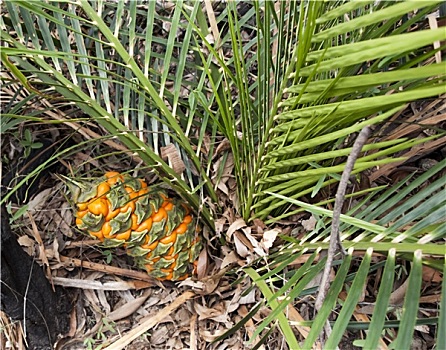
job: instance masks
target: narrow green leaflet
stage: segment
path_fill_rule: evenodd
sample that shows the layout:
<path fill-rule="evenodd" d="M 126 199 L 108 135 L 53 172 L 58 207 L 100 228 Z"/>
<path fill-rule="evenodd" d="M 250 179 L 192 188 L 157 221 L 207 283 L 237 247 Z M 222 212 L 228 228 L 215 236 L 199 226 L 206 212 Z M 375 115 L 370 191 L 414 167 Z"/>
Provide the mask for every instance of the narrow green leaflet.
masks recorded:
<path fill-rule="evenodd" d="M 406 349 L 410 348 L 413 338 L 413 334 L 418 312 L 421 288 L 422 272 L 422 250 L 418 250 L 414 253 L 414 257 L 409 277 L 409 283 L 404 301 L 403 312 L 397 338 L 395 343 L 391 344 L 390 348 L 397 349 Z"/>
<path fill-rule="evenodd" d="M 342 289 L 351 264 L 353 249 L 349 250 L 347 255 L 344 259 L 336 274 L 336 278 L 332 282 L 325 299 L 321 308 L 315 317 L 310 331 L 308 335 L 302 348 L 305 349 L 311 349 L 317 338 L 321 332 L 336 304 L 338 296 Z"/>
<path fill-rule="evenodd" d="M 395 261 L 396 249 L 391 248 L 387 257 L 385 268 L 381 278 L 381 282 L 376 300 L 370 325 L 366 340 L 364 345 L 364 349 L 377 349 L 379 341 L 385 321 L 386 321 L 387 309 L 392 291 L 393 287 L 393 282 L 395 274 L 394 270 L 395 266 Z"/>
<path fill-rule="evenodd" d="M 254 281 L 270 304 L 273 310 L 279 306 L 279 302 L 277 300 L 273 300 L 272 297 L 273 293 L 269 288 L 266 283 L 261 277 L 253 268 L 248 268 L 245 270 L 250 277 Z M 287 340 L 288 345 L 293 349 L 301 349 L 290 326 L 288 321 L 283 312 L 279 312 L 277 316 L 279 321 L 279 325 Z"/>
<path fill-rule="evenodd" d="M 443 266 L 443 274 L 441 294 L 440 309 L 439 316 L 439 320 L 437 328 L 437 332 L 436 336 L 438 349 L 442 349 L 446 348 L 446 279 L 443 277 L 446 276 L 446 263 Z"/>
<path fill-rule="evenodd" d="M 363 259 L 350 288 L 346 299 L 344 302 L 341 310 L 337 317 L 337 321 L 334 326 L 331 333 L 324 346 L 328 349 L 335 348 L 339 343 L 356 308 L 359 298 L 360 298 L 369 273 L 370 264 L 373 251 L 372 249 L 368 249 Z"/>

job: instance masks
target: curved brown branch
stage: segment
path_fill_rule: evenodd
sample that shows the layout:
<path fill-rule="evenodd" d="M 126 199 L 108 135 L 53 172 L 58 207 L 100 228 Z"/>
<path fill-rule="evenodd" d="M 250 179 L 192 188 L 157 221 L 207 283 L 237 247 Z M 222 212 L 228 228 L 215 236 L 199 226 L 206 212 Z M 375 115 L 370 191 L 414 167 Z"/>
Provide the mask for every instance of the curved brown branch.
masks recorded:
<path fill-rule="evenodd" d="M 340 221 L 340 217 L 343 205 L 345 199 L 345 195 L 351 172 L 358 157 L 371 132 L 370 126 L 366 126 L 360 132 L 352 148 L 351 153 L 348 158 L 344 169 L 342 175 L 336 195 L 331 228 L 331 232 L 329 246 L 327 254 L 327 259 L 323 273 L 319 291 L 315 303 L 316 313 L 320 310 L 325 299 L 329 288 L 329 278 L 330 272 L 334 258 L 337 253 L 346 254 L 341 243 L 339 231 Z M 321 342 L 331 334 L 331 328 L 327 320 L 327 324 L 321 336 Z"/>

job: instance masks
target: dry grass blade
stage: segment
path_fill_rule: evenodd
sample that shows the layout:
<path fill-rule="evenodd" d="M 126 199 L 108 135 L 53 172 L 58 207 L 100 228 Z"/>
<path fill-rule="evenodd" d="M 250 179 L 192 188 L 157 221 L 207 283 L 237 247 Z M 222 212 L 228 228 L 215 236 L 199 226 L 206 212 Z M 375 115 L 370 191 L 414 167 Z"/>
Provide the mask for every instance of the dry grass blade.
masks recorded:
<path fill-rule="evenodd" d="M 198 315 L 194 314 L 191 316 L 190 323 L 190 346 L 191 350 L 196 350 L 198 349 L 197 346 L 198 341 L 197 336 L 195 329 L 196 327 Z"/>
<path fill-rule="evenodd" d="M 20 322 L 12 322 L 10 318 L 2 311 L 0 311 L 0 343 L 1 349 L 7 350 L 11 349 L 15 349 L 20 350 L 25 349 L 23 342 L 23 331 Z"/>
<path fill-rule="evenodd" d="M 153 327 L 188 300 L 194 296 L 195 296 L 195 293 L 191 291 L 187 291 L 181 295 L 169 305 L 164 308 L 153 317 L 144 322 L 123 336 L 117 341 L 108 347 L 104 348 L 104 350 L 118 350 L 122 349 L 145 332 Z"/>
<path fill-rule="evenodd" d="M 45 252 L 45 249 L 44 244 L 35 221 L 31 213 L 31 212 L 28 211 L 28 216 L 30 220 L 32 228 L 31 233 L 33 235 L 37 242 L 39 247 L 39 260 L 41 260 L 44 264 L 46 272 L 46 275 L 52 285 L 54 284 L 54 281 L 52 281 L 52 277 L 49 262 Z M 53 292 L 54 290 L 54 285 L 53 287 Z"/>
<path fill-rule="evenodd" d="M 214 11 L 212 7 L 212 2 L 208 0 L 204 1 L 204 2 L 206 10 L 210 24 L 210 29 L 211 29 L 214 41 L 218 43 L 220 40 L 220 32 L 218 28 L 216 19 Z"/>

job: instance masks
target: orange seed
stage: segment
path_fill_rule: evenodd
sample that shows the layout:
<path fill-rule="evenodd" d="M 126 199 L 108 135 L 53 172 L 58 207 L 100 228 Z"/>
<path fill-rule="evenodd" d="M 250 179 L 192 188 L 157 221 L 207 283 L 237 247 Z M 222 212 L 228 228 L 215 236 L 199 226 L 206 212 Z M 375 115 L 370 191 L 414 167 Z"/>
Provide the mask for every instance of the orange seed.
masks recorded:
<path fill-rule="evenodd" d="M 98 185 L 97 190 L 97 197 L 101 197 L 107 194 L 110 190 L 110 185 L 106 182 L 102 182 L 102 183 Z"/>
<path fill-rule="evenodd" d="M 107 201 L 102 198 L 100 198 L 93 201 L 88 205 L 88 209 L 91 213 L 95 215 L 100 215 L 101 213 L 104 217 L 107 216 L 108 212 L 108 206 Z"/>
<path fill-rule="evenodd" d="M 116 239 L 122 240 L 126 240 L 126 241 L 130 238 L 131 232 L 132 230 L 130 229 L 122 233 L 116 235 Z"/>
<path fill-rule="evenodd" d="M 150 230 L 152 226 L 152 218 L 148 218 L 142 222 L 134 231 L 141 232 L 147 229 L 148 230 Z"/>
<path fill-rule="evenodd" d="M 166 219 L 167 217 L 167 213 L 165 209 L 161 207 L 162 208 L 159 208 L 158 212 L 155 213 L 152 217 L 153 222 L 159 222 L 163 219 Z"/>

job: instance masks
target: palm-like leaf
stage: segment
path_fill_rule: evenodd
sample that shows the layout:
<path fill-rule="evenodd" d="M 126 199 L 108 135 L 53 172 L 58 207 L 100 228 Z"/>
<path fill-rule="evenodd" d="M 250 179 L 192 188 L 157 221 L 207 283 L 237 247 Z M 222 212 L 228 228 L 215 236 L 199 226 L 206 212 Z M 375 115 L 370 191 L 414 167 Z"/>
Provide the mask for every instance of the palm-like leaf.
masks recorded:
<path fill-rule="evenodd" d="M 185 125 L 191 125 L 194 116 L 182 113 L 180 107 L 180 86 L 187 62 L 188 44 L 182 48 L 176 44 L 175 34 L 180 25 L 181 2 L 176 8 L 171 23 L 171 33 L 166 42 L 161 42 L 166 48 L 165 56 L 153 58 L 149 49 L 141 50 L 145 43 L 154 41 L 154 2 L 142 7 L 133 1 L 129 7 L 118 4 L 94 2 L 93 6 L 86 1 L 78 5 L 63 3 L 55 5 L 45 2 L 33 2 L 29 3 L 9 1 L 7 5 L 9 15 L 7 19 L 14 28 L 18 36 L 12 37 L 8 31 L 2 30 L 2 40 L 9 45 L 2 50 L 2 60 L 29 90 L 36 91 L 36 84 L 53 87 L 64 98 L 77 104 L 91 120 L 96 122 L 109 133 L 117 137 L 131 152 L 135 152 L 148 168 L 157 174 L 198 210 L 203 210 L 203 219 L 212 227 L 212 218 L 206 208 L 200 208 L 200 196 L 195 192 L 204 186 L 215 201 L 215 194 L 200 152 L 200 147 L 196 152 Z M 187 179 L 173 171 L 170 163 L 160 157 L 160 147 L 174 144 L 187 166 Z M 178 68 L 175 76 L 170 75 L 170 68 L 174 60 L 172 52 L 175 48 L 179 53 L 174 63 Z M 192 181 L 192 167 L 198 172 L 201 181 L 196 188 Z M 170 92 L 166 87 L 172 81 L 174 85 L 174 93 Z M 191 35 L 191 29 L 185 28 L 186 41 Z M 190 13 L 195 14 L 199 7 L 196 3 Z M 32 42 L 32 48 L 25 44 L 29 37 Z M 24 25 L 16 14 L 20 13 L 24 20 Z M 144 20 L 153 25 L 145 26 Z M 58 37 L 54 36 L 56 28 Z M 143 64 L 137 63 L 136 58 Z"/>
<path fill-rule="evenodd" d="M 231 46 L 233 55 L 228 58 L 208 43 L 207 48 L 223 67 L 224 79 L 215 75 L 211 66 L 207 72 L 216 95 L 204 102 L 218 105 L 217 116 L 231 145 L 235 158 L 241 213 L 247 220 L 254 217 L 271 218 L 266 222 L 273 222 L 306 209 L 320 216 L 332 215 L 330 211 L 292 199 L 316 192 L 324 186 L 336 183 L 345 164 L 334 161 L 339 157 L 349 155 L 351 148 L 338 148 L 348 136 L 367 125 L 378 124 L 396 114 L 404 104 L 417 99 L 440 95 L 446 92 L 442 81 L 446 67 L 444 63 L 420 65 L 436 52 L 425 48 L 446 37 L 443 29 L 410 32 L 410 27 L 436 8 L 438 2 L 420 3 L 382 3 L 375 7 L 371 2 L 329 3 L 316 2 L 280 3 L 264 2 L 253 6 L 262 6 L 262 16 L 257 17 L 257 48 L 252 51 L 252 41 L 242 39 L 239 34 L 244 29 L 244 16 L 238 16 L 236 7 L 228 4 L 227 17 L 228 34 L 223 36 L 216 47 Z M 334 349 L 348 326 L 370 270 L 371 252 L 378 251 L 387 255 L 385 274 L 394 278 L 395 255 L 413 261 L 409 281 L 411 292 L 405 299 L 405 310 L 418 308 L 421 273 L 421 253 L 442 258 L 436 266 L 444 264 L 444 246 L 432 242 L 444 237 L 446 229 L 441 214 L 445 204 L 442 194 L 430 195 L 444 186 L 444 180 L 439 180 L 386 216 L 385 211 L 398 206 L 410 192 L 446 166 L 441 164 L 415 181 L 400 194 L 393 196 L 396 188 L 391 188 L 379 197 L 373 192 L 365 201 L 373 200 L 368 211 L 352 211 L 355 216 L 343 216 L 343 245 L 351 251 L 339 269 L 322 309 L 314 321 L 303 348 L 311 348 L 337 303 L 337 298 L 344 285 L 354 251 L 364 251 L 364 259 L 354 276 L 349 296 L 346 300 L 326 346 Z M 303 293 L 308 281 L 316 277 L 321 268 L 320 264 L 304 267 L 286 276 L 287 283 L 274 294 L 264 282 L 276 282 L 283 279 L 276 275 L 301 254 L 309 249 L 328 248 L 328 229 L 306 236 L 277 255 L 271 256 L 273 270 L 261 276 L 251 268 L 246 271 L 262 291 L 273 311 L 259 326 L 252 340 L 276 319 L 291 348 L 298 348 L 294 336 L 282 322 L 284 312 L 289 303 Z M 396 139 L 384 144 L 369 144 L 363 150 L 373 152 L 358 159 L 353 173 L 397 160 L 388 156 L 414 146 L 414 140 Z M 367 348 L 375 348 L 384 328 L 391 289 L 386 278 L 381 286 L 376 305 L 380 306 L 372 320 L 366 344 Z M 409 311 L 404 314 L 395 347 L 408 347 L 418 315 Z M 251 69 L 257 69 L 257 79 L 249 83 Z M 417 13 L 405 22 L 402 16 L 416 9 Z M 418 222 L 412 230 L 400 231 L 406 224 Z M 284 210 L 290 203 L 302 209 L 294 211 Z M 205 36 L 196 27 L 200 38 L 206 43 Z M 236 97 L 226 95 L 228 91 L 236 91 Z M 347 15 L 354 19 L 347 22 L 342 19 Z M 277 297 L 283 297 L 284 302 L 276 303 Z M 244 60 L 248 52 L 253 59 Z M 434 230 L 427 234 L 423 234 L 428 228 Z M 423 207 L 416 205 L 424 199 Z M 209 60 L 203 56 L 203 65 Z M 390 18 L 385 24 L 382 18 Z"/>
<path fill-rule="evenodd" d="M 404 299 L 403 312 L 399 326 L 398 336 L 395 340 L 394 348 L 409 348 L 415 324 L 424 321 L 417 312 L 420 300 L 421 268 L 423 263 L 442 270 L 445 264 L 444 245 L 435 242 L 446 237 L 446 223 L 444 219 L 444 211 L 446 200 L 444 196 L 445 180 L 441 177 L 422 190 L 417 192 L 418 187 L 446 169 L 446 161 L 442 161 L 406 186 L 408 178 L 386 191 L 376 191 L 345 215 L 341 215 L 342 245 L 350 251 L 339 268 L 322 307 L 317 316 L 311 323 L 305 323 L 301 325 L 312 325 L 302 349 L 312 348 L 333 310 L 339 307 L 340 311 L 331 336 L 327 339 L 326 348 L 336 348 L 347 328 L 352 327 L 351 319 L 359 300 L 360 294 L 366 283 L 366 279 L 376 268 L 370 268 L 370 259 L 373 252 L 386 254 L 386 262 L 377 297 L 373 303 L 374 307 L 373 317 L 367 326 L 368 335 L 363 346 L 368 349 L 376 348 L 389 315 L 389 307 L 396 306 L 390 304 L 393 281 L 395 274 L 395 257 L 412 261 L 408 288 Z M 265 286 L 261 288 L 268 300 L 275 300 L 287 294 L 281 305 L 269 305 L 274 310 L 260 325 L 254 334 L 253 338 L 285 310 L 292 301 L 309 292 L 305 287 L 311 279 L 316 278 L 323 267 L 320 262 L 315 265 L 310 264 L 314 261 L 314 253 L 298 271 L 286 273 L 287 283 L 270 298 Z M 249 269 L 248 273 L 256 283 L 273 282 L 283 273 L 283 269 L 305 252 L 328 248 L 329 228 L 320 232 L 316 229 L 285 248 L 275 256 L 270 257 L 274 265 L 280 264 L 263 275 L 255 274 Z M 322 219 L 333 216 L 331 211 L 271 193 L 272 195 L 300 206 Z M 347 275 L 352 263 L 353 252 L 364 254 L 362 262 L 353 276 Z M 338 296 L 344 285 L 349 285 L 350 291 L 341 308 L 337 303 Z M 437 324 L 442 316 L 425 320 L 431 324 Z M 404 229 L 408 223 L 417 223 L 408 229 Z M 439 336 L 442 330 L 438 326 Z M 442 295 L 446 292 L 443 286 Z M 366 210 L 360 209 L 367 205 Z M 415 193 L 411 198 L 409 193 Z"/>
<path fill-rule="evenodd" d="M 229 4 L 226 10 L 229 33 L 221 39 L 217 46 L 231 45 L 233 55 L 227 59 L 209 43 L 207 47 L 223 67 L 224 79 L 215 79 L 212 69 L 208 70 L 209 78 L 215 91 L 215 101 L 218 105 L 217 115 L 235 154 L 241 212 L 246 220 L 253 217 L 266 218 L 269 214 L 274 218 L 285 211 L 286 201 L 269 196 L 265 191 L 272 191 L 297 199 L 337 180 L 326 178 L 342 171 L 343 163 L 331 168 L 335 158 L 349 153 L 349 149 L 339 149 L 340 141 L 365 126 L 379 123 L 395 114 L 404 103 L 417 99 L 439 95 L 446 91 L 439 77 L 444 76 L 445 63 L 420 66 L 418 56 L 409 59 L 412 52 L 425 52 L 424 59 L 435 54 L 422 48 L 446 37 L 443 29 L 408 32 L 410 25 L 419 21 L 440 2 L 421 3 L 412 2 L 392 4 L 384 3 L 376 7 L 368 3 L 340 4 L 317 2 L 303 2 L 299 5 L 285 2 L 276 5 L 272 2 L 254 3 L 265 15 L 258 17 L 257 42 L 243 40 L 239 33 L 246 29 L 244 17 L 238 18 L 236 5 Z M 392 145 L 374 145 L 384 153 L 358 159 L 355 173 L 393 160 L 388 158 L 377 159 L 410 146 L 401 139 Z M 417 13 L 407 22 L 400 21 L 403 15 L 418 8 Z M 250 70 L 257 70 L 258 79 L 250 83 Z M 231 89 L 237 92 L 236 98 L 226 95 Z M 351 16 L 352 21 L 344 21 L 342 16 Z M 381 26 L 383 17 L 391 19 Z M 253 56 L 249 60 L 243 59 L 248 53 Z M 213 97 L 204 103 L 213 104 Z M 199 33 L 202 40 L 206 41 L 203 34 Z M 202 58 L 205 66 L 208 59 Z M 255 43 L 257 50 L 251 49 Z"/>

